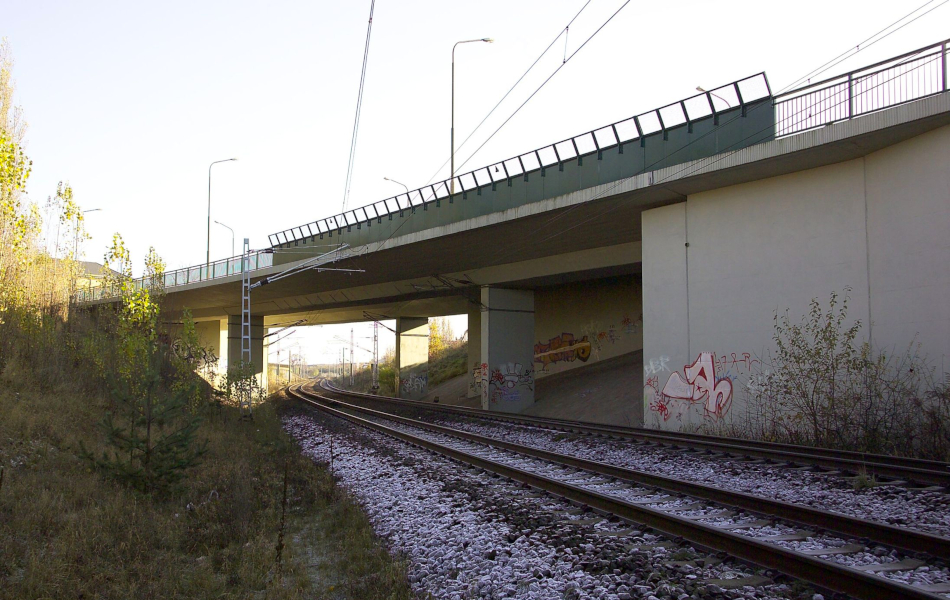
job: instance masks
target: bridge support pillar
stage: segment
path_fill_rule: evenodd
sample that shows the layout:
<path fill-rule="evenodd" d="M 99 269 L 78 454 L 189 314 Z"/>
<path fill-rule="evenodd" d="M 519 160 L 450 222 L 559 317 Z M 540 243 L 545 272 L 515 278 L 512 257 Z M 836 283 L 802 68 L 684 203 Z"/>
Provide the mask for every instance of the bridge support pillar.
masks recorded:
<path fill-rule="evenodd" d="M 264 329 L 263 316 L 251 316 L 251 360 L 254 372 L 257 376 L 260 384 L 266 391 L 267 377 L 265 366 L 266 359 L 263 341 Z M 238 367 L 241 363 L 242 340 L 241 335 L 241 314 L 236 315 L 229 315 L 227 323 L 227 368 Z"/>
<path fill-rule="evenodd" d="M 485 286 L 481 290 L 481 388 L 482 409 L 506 412 L 520 412 L 534 403 L 533 348 L 535 331 L 534 314 L 534 292 L 530 290 L 512 290 Z"/>
<path fill-rule="evenodd" d="M 199 342 L 202 347 L 211 351 L 217 359 L 217 364 L 215 365 L 216 375 L 216 381 L 209 381 L 210 384 L 216 387 L 222 383 L 224 375 L 227 369 L 227 359 L 228 333 L 227 320 L 215 320 L 211 321 L 202 321 L 195 324 L 197 334 L 199 338 Z"/>
<path fill-rule="evenodd" d="M 470 368 L 470 379 L 468 383 L 468 389 L 467 398 L 481 398 L 481 308 L 479 304 L 473 302 L 469 304 L 468 317 L 468 365 Z"/>
<path fill-rule="evenodd" d="M 396 319 L 396 359 L 397 372 L 396 393 L 398 397 L 409 399 L 421 399 L 428 391 L 428 372 L 429 332 L 428 317 L 401 317 Z"/>

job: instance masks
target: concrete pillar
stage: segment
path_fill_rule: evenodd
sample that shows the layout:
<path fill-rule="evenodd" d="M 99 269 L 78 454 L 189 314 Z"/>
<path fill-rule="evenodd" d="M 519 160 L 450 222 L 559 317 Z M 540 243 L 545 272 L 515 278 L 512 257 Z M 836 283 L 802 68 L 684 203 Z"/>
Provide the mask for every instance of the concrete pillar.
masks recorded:
<path fill-rule="evenodd" d="M 195 324 L 197 334 L 199 338 L 199 342 L 202 347 L 211 351 L 217 359 L 217 363 L 215 366 L 215 381 L 208 381 L 212 386 L 218 386 L 227 370 L 227 320 L 214 320 L 212 321 L 202 321 Z"/>
<path fill-rule="evenodd" d="M 467 398 L 481 397 L 481 308 L 479 304 L 474 303 L 470 303 L 468 313 L 468 365 L 470 369 L 470 378 L 468 382 Z"/>
<path fill-rule="evenodd" d="M 481 288 L 481 342 L 482 378 L 481 389 L 483 409 L 505 412 L 520 412 L 534 403 L 533 350 L 535 329 L 534 316 L 534 293 L 530 290 L 515 290 L 486 287 Z"/>
<path fill-rule="evenodd" d="M 263 373 L 265 361 L 263 339 L 264 328 L 263 323 L 263 316 L 251 316 L 251 357 L 254 373 L 259 374 Z M 228 319 L 227 352 L 229 367 L 239 366 L 241 362 L 241 315 L 230 315 Z"/>
<path fill-rule="evenodd" d="M 396 326 L 397 338 L 396 342 L 397 394 L 398 398 L 419 399 L 428 392 L 428 369 L 429 335 L 428 317 L 402 317 L 396 319 Z"/>

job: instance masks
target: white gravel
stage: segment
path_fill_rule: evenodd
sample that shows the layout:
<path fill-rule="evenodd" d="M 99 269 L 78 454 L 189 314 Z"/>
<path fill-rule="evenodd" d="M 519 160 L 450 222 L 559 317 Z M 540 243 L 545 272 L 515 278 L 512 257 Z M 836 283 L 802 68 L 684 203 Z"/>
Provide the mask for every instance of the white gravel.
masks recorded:
<path fill-rule="evenodd" d="M 742 565 L 710 560 L 708 565 L 690 561 L 712 558 L 687 546 L 679 546 L 627 523 L 607 521 L 592 513 L 577 514 L 577 508 L 509 481 L 472 469 L 412 446 L 317 413 L 287 415 L 284 427 L 298 439 L 305 453 L 320 462 L 329 462 L 328 436 L 333 436 L 333 465 L 335 477 L 363 504 L 378 534 L 388 542 L 392 550 L 407 556 L 409 581 L 418 596 L 459 600 L 467 598 L 520 598 L 529 599 L 596 598 L 614 600 L 672 598 L 793 598 L 787 585 L 748 586 L 725 590 L 706 580 L 745 577 L 754 573 Z"/>
<path fill-rule="evenodd" d="M 791 527 L 763 525 L 763 521 L 740 511 L 730 511 L 694 498 L 672 496 L 639 486 L 618 482 L 599 475 L 576 469 L 552 464 L 546 461 L 523 456 L 510 451 L 499 449 L 375 417 L 369 417 L 374 421 L 472 454 L 604 493 L 626 500 L 650 504 L 651 508 L 692 517 L 714 526 L 729 526 L 736 533 L 761 538 L 767 536 L 792 533 Z M 894 562 L 901 559 L 895 552 L 889 555 L 881 551 L 872 552 L 871 548 L 865 548 L 865 551 L 826 555 L 823 559 L 853 567 Z M 778 542 L 784 547 L 807 550 L 832 549 L 848 544 L 857 544 L 858 540 L 848 540 L 826 536 L 814 536 L 803 542 Z M 936 579 L 942 583 L 946 567 L 932 563 L 920 577 L 915 569 L 899 572 L 899 580 L 910 585 L 929 585 Z M 882 572 L 877 575 L 886 577 L 891 574 Z"/>
<path fill-rule="evenodd" d="M 414 413 L 425 421 L 519 444 L 669 477 L 832 511 L 944 536 L 950 536 L 950 494 L 938 491 L 928 491 L 900 486 L 886 485 L 855 491 L 848 478 L 765 463 L 756 463 L 616 440 L 571 435 L 546 429 L 514 424 L 499 424 L 467 419 L 458 419 L 418 410 Z"/>

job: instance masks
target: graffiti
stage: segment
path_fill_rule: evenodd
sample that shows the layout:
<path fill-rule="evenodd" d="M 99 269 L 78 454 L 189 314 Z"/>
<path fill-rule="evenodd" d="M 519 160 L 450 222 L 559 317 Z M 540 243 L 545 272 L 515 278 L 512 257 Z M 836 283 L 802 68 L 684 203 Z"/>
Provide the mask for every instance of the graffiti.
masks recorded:
<path fill-rule="evenodd" d="M 683 409 L 682 403 L 687 406 L 701 404 L 705 418 L 716 420 L 720 419 L 730 410 L 733 394 L 733 385 L 730 379 L 717 377 L 716 365 L 713 353 L 704 352 L 690 365 L 684 366 L 682 376 L 678 371 L 672 373 L 661 391 L 659 388 L 658 377 L 649 378 L 644 388 L 644 396 L 649 408 L 666 422 L 673 414 L 670 409 L 672 401 L 680 405 L 675 407 L 677 419 L 681 420 Z"/>
<path fill-rule="evenodd" d="M 542 364 L 541 371 L 547 371 L 550 365 L 559 362 L 572 362 L 576 360 L 586 362 L 591 354 L 591 346 L 587 336 L 578 339 L 571 333 L 562 333 L 561 335 L 549 339 L 548 343 L 544 344 L 537 342 L 534 347 L 534 361 Z"/>
<path fill-rule="evenodd" d="M 472 374 L 472 381 L 470 381 L 469 386 L 470 392 L 474 394 L 480 394 L 482 386 L 482 367 L 479 363 L 475 363 L 471 372 Z M 484 368 L 488 368 L 486 364 Z"/>
<path fill-rule="evenodd" d="M 534 378 L 532 368 L 525 369 L 521 363 L 507 363 L 493 370 L 487 378 L 489 390 L 487 390 L 489 401 L 494 404 L 501 402 L 517 402 L 521 400 L 525 391 L 533 391 Z M 487 388 L 483 387 L 483 398 Z M 487 369 L 487 365 L 482 364 Z"/>
<path fill-rule="evenodd" d="M 644 364 L 645 375 L 653 375 L 663 371 L 670 371 L 667 364 L 670 359 L 668 356 L 662 356 L 657 359 L 652 359 L 647 363 Z"/>
<path fill-rule="evenodd" d="M 619 336 L 614 325 L 610 325 L 607 330 L 602 330 L 597 332 L 596 337 L 598 349 L 600 349 L 602 343 L 606 342 L 615 343 L 620 340 Z"/>
<path fill-rule="evenodd" d="M 642 324 L 642 315 L 639 316 L 635 323 L 628 315 L 625 315 L 621 321 L 621 326 L 625 335 L 632 335 L 638 332 Z"/>
<path fill-rule="evenodd" d="M 425 394 L 427 390 L 427 373 L 418 374 L 416 373 L 410 373 L 405 379 L 401 379 L 400 384 L 401 391 L 405 394 L 416 394 L 418 395 Z"/>
<path fill-rule="evenodd" d="M 735 371 L 736 375 L 732 380 L 742 374 L 747 374 L 752 372 L 756 365 L 761 366 L 761 361 L 752 357 L 751 353 L 746 352 L 738 353 L 724 354 L 717 356 L 713 353 L 713 359 L 715 366 L 718 371 Z"/>

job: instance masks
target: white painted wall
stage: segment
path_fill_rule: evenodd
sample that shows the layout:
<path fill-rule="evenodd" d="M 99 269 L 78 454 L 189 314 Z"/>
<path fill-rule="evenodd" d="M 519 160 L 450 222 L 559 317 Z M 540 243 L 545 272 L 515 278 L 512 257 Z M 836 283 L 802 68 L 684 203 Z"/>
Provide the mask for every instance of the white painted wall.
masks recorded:
<path fill-rule="evenodd" d="M 742 387 L 748 374 L 772 347 L 774 313 L 788 311 L 793 320 L 801 319 L 813 297 L 826 304 L 830 294 L 850 286 L 849 316 L 862 321 L 875 346 L 902 350 L 916 337 L 935 368 L 942 373 L 950 370 L 950 167 L 950 127 L 943 127 L 856 160 L 692 195 L 683 203 L 643 213 L 644 364 L 647 380 L 644 403 L 647 425 L 676 429 L 711 421 L 729 421 L 742 413 Z M 732 383 L 732 401 L 656 400 L 676 372 L 683 379 L 706 375 L 709 389 L 725 394 Z M 688 372 L 685 367 L 702 358 L 708 352 L 704 374 L 702 360 Z"/>

